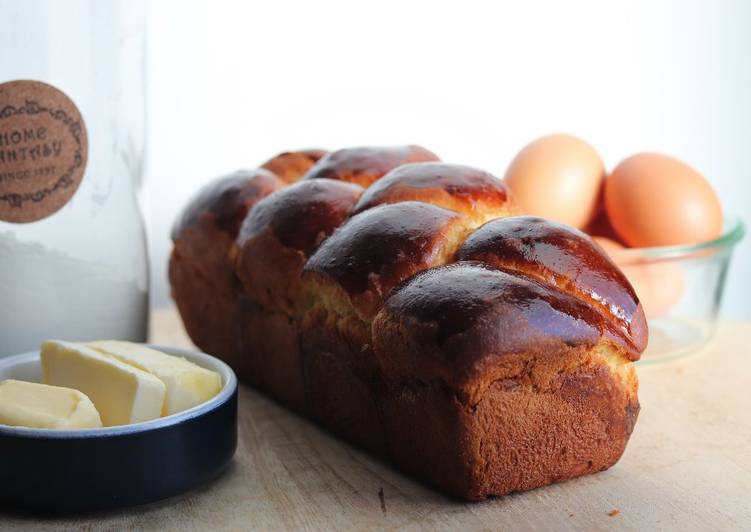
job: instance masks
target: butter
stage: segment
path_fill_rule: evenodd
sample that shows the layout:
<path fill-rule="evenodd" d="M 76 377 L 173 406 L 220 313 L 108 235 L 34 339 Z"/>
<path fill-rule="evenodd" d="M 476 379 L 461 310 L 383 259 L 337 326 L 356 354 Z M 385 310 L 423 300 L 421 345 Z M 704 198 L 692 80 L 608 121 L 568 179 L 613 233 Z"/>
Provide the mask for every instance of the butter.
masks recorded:
<path fill-rule="evenodd" d="M 97 341 L 86 344 L 106 355 L 112 356 L 125 363 L 152 374 L 161 380 L 166 386 L 166 393 L 161 415 L 168 415 L 183 411 L 206 401 L 218 394 L 222 387 L 222 379 L 218 373 L 201 367 L 183 358 L 169 355 L 140 345 L 121 341 Z"/>
<path fill-rule="evenodd" d="M 57 429 L 76 429 L 101 427 L 102 423 L 98 412 L 88 397 L 79 391 L 68 388 L 14 380 L 0 381 L 0 424 L 34 428 Z"/>
<path fill-rule="evenodd" d="M 113 426 L 141 422 L 160 417 L 164 403 L 166 388 L 163 382 L 152 374 L 81 344 L 59 341 L 47 341 L 42 344 L 41 357 L 44 383 L 73 388 L 86 394 L 92 401 L 99 413 L 104 426 Z"/>

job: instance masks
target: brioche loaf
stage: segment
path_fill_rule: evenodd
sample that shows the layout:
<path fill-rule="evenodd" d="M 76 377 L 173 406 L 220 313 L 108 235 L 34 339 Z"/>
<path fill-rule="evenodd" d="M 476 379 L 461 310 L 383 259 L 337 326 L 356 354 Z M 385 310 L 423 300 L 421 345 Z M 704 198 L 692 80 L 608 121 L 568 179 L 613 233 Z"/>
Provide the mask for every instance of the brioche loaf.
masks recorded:
<path fill-rule="evenodd" d="M 433 153 L 417 146 L 346 149 L 327 154 L 317 150 L 284 153 L 253 171 L 239 173 L 210 184 L 196 196 L 175 226 L 169 272 L 173 295 L 189 334 L 198 347 L 227 360 L 244 381 L 404 470 L 462 499 L 475 500 L 538 487 L 611 467 L 622 455 L 638 414 L 637 382 L 633 364 L 647 344 L 647 329 L 643 311 L 627 279 L 590 238 L 576 229 L 520 214 L 502 180 L 472 167 L 439 162 Z"/>

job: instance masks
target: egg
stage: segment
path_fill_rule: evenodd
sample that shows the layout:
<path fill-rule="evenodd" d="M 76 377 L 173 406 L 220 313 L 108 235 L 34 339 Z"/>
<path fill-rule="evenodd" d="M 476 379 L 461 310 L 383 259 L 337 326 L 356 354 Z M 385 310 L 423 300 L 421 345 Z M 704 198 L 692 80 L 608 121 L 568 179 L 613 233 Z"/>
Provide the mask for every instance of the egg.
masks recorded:
<path fill-rule="evenodd" d="M 723 217 L 720 202 L 712 187 L 696 170 L 673 158 L 661 154 L 644 153 L 632 156 L 621 162 L 605 180 L 604 197 L 605 208 L 610 223 L 621 240 L 632 247 L 646 247 L 696 243 L 716 238 L 722 233 Z"/>
<path fill-rule="evenodd" d="M 594 148 L 584 141 L 574 136 L 562 134 L 554 134 L 537 139 L 522 149 L 510 164 L 505 175 L 505 181 L 519 204 L 526 213 L 543 217 L 579 228 L 583 228 L 593 220 L 599 211 L 601 189 L 605 172 L 603 162 Z"/>
<path fill-rule="evenodd" d="M 617 241 L 604 237 L 593 237 L 594 241 L 598 243 L 629 280 L 641 303 L 647 318 L 654 318 L 662 316 L 670 312 L 680 301 L 685 293 L 686 285 L 685 275 L 680 267 L 667 261 L 640 263 L 635 263 L 627 259 L 627 250 Z"/>

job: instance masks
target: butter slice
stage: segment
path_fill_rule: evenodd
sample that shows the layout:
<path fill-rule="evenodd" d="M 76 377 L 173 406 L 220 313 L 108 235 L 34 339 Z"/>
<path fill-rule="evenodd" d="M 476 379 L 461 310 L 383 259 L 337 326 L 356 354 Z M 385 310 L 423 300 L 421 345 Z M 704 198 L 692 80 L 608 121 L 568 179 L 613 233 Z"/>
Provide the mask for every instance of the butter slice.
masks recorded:
<path fill-rule="evenodd" d="M 183 411 L 206 401 L 218 394 L 222 387 L 222 379 L 218 373 L 201 367 L 181 357 L 174 356 L 146 347 L 128 342 L 108 340 L 92 342 L 87 345 L 103 353 L 114 357 L 123 362 L 150 373 L 160 379 L 166 386 L 166 395 L 161 415 L 168 415 Z"/>
<path fill-rule="evenodd" d="M 68 388 L 15 380 L 0 381 L 0 424 L 34 428 L 57 429 L 76 429 L 101 427 L 102 423 L 98 412 L 88 397 L 79 391 Z"/>
<path fill-rule="evenodd" d="M 47 341 L 42 344 L 41 357 L 44 381 L 48 384 L 73 388 L 85 393 L 95 405 L 105 426 L 122 425 L 150 420 L 160 417 L 165 396 L 165 385 L 156 377 L 147 372 L 132 366 L 87 346 L 70 342 L 56 341 Z"/>

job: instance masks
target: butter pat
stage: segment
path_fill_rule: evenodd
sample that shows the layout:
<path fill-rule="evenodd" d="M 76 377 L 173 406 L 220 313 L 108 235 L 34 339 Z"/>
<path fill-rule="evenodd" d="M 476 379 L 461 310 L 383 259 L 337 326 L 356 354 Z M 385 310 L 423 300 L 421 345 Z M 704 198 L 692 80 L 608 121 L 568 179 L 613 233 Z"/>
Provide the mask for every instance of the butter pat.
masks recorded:
<path fill-rule="evenodd" d="M 91 400 L 98 411 L 105 426 L 122 425 L 150 420 L 160 417 L 165 397 L 165 385 L 161 380 L 147 372 L 81 344 L 59 341 L 47 341 L 42 345 L 41 358 L 44 380 L 48 384 L 73 388 L 85 393 Z"/>
<path fill-rule="evenodd" d="M 218 394 L 222 387 L 222 379 L 218 373 L 201 367 L 183 358 L 169 355 L 140 345 L 121 341 L 99 341 L 86 344 L 106 355 L 114 357 L 123 362 L 150 373 L 160 379 L 166 385 L 166 395 L 161 415 L 168 415 L 183 411 L 206 401 Z"/>
<path fill-rule="evenodd" d="M 79 391 L 67 388 L 14 380 L 0 381 L 0 424 L 35 428 L 58 429 L 76 429 L 101 427 L 102 423 L 98 412 L 88 397 Z"/>

